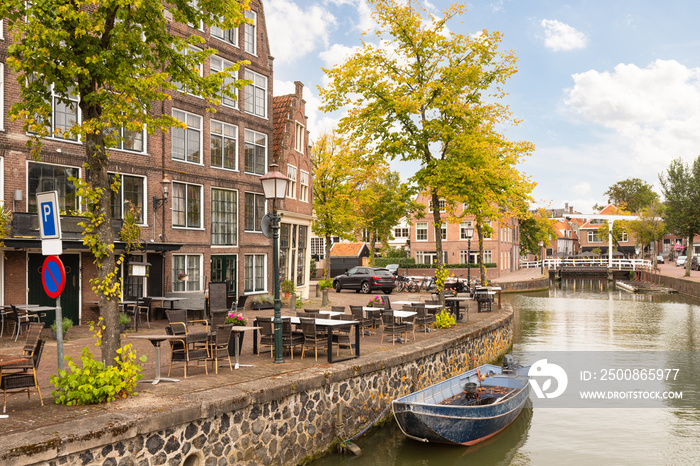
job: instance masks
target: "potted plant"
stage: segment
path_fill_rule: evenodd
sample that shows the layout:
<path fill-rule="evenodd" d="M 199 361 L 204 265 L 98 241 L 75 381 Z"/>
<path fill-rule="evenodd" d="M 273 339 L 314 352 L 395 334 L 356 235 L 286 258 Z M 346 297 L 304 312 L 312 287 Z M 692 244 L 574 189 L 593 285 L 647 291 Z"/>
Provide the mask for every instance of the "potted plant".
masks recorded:
<path fill-rule="evenodd" d="M 177 279 L 180 281 L 188 281 L 188 276 L 186 272 L 179 272 L 177 276 Z"/>
<path fill-rule="evenodd" d="M 295 292 L 295 285 L 293 281 L 289 279 L 285 279 L 280 285 L 281 292 L 282 291 L 285 295 L 285 297 L 290 297 L 291 293 Z"/>
<path fill-rule="evenodd" d="M 269 309 L 274 308 L 274 298 L 269 295 L 257 295 L 253 297 L 253 301 L 251 307 L 256 310 Z"/>
<path fill-rule="evenodd" d="M 247 326 L 247 319 L 242 313 L 238 313 L 234 311 L 230 311 L 227 316 L 225 320 L 225 324 L 230 324 L 234 326 Z M 229 344 L 232 349 L 235 345 L 234 336 L 237 335 L 238 337 L 238 344 L 239 352 L 242 347 L 243 339 L 245 332 L 231 332 L 231 335 L 229 339 Z"/>
<path fill-rule="evenodd" d="M 376 297 L 372 299 L 368 302 L 367 307 L 383 307 L 383 303 L 380 297 L 378 296 L 374 296 Z"/>
<path fill-rule="evenodd" d="M 63 317 L 62 322 L 63 337 L 65 338 L 67 332 L 73 325 L 73 323 L 71 319 L 67 317 Z M 57 338 L 56 331 L 56 323 L 54 320 L 54 322 L 51 326 L 51 336 L 54 340 L 55 339 Z"/>
<path fill-rule="evenodd" d="M 127 314 L 122 312 L 119 315 L 120 332 L 124 332 L 126 329 L 131 320 Z"/>

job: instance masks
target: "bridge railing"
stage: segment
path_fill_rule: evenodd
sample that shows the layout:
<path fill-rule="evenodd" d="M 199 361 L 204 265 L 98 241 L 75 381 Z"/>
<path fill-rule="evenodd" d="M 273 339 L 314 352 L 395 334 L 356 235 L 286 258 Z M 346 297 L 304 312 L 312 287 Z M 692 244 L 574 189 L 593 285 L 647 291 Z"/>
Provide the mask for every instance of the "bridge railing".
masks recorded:
<path fill-rule="evenodd" d="M 544 259 L 544 263 L 541 261 L 520 261 L 521 268 L 539 268 L 543 267 L 549 269 L 555 269 L 563 267 L 603 267 L 607 268 L 609 264 L 608 259 L 592 258 L 573 258 L 569 259 L 553 258 Z M 614 259 L 612 261 L 612 268 L 616 270 L 647 270 L 651 268 L 651 261 L 646 259 Z"/>

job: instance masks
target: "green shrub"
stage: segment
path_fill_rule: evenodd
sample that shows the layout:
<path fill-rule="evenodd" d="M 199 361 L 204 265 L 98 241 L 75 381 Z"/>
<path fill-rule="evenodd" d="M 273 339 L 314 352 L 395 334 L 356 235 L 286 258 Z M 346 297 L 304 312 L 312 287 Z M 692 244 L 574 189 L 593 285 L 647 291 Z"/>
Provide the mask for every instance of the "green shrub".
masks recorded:
<path fill-rule="evenodd" d="M 124 314 L 123 312 L 119 314 L 119 324 L 122 325 L 126 325 L 130 323 L 131 321 L 130 317 L 125 313 Z"/>
<path fill-rule="evenodd" d="M 320 290 L 329 289 L 330 289 L 334 286 L 333 285 L 332 279 L 328 279 L 326 280 L 319 280 L 318 284 Z"/>
<path fill-rule="evenodd" d="M 457 324 L 453 314 L 443 309 L 441 312 L 436 315 L 436 320 L 433 324 L 435 328 L 449 328 Z"/>
<path fill-rule="evenodd" d="M 77 405 L 95 404 L 109 402 L 132 395 L 136 394 L 134 390 L 138 380 L 144 376 L 140 373 L 143 367 L 136 363 L 136 354 L 130 343 L 117 350 L 118 356 L 115 360 L 115 366 L 106 366 L 100 361 L 96 361 L 88 348 L 84 347 L 81 357 L 82 367 L 78 366 L 71 357 L 65 357 L 70 371 L 60 370 L 58 374 L 51 376 L 51 382 L 56 388 L 52 393 L 56 404 Z M 90 328 L 96 339 L 96 346 L 101 345 L 101 337 L 104 327 L 101 316 L 96 327 L 92 322 Z M 146 356 L 141 356 L 138 360 L 142 363 L 146 363 Z"/>
<path fill-rule="evenodd" d="M 293 281 L 289 279 L 285 279 L 280 285 L 280 288 L 283 293 L 293 293 L 295 290 L 295 285 Z"/>
<path fill-rule="evenodd" d="M 62 331 L 64 336 L 71 327 L 72 329 L 73 323 L 71 319 L 67 317 L 63 317 L 62 322 Z M 50 327 L 55 334 L 57 328 L 56 324 L 56 320 Z"/>
<path fill-rule="evenodd" d="M 268 294 L 263 294 L 259 295 L 255 295 L 252 300 L 255 303 L 261 304 L 266 303 L 273 303 L 274 301 L 274 297 Z"/>

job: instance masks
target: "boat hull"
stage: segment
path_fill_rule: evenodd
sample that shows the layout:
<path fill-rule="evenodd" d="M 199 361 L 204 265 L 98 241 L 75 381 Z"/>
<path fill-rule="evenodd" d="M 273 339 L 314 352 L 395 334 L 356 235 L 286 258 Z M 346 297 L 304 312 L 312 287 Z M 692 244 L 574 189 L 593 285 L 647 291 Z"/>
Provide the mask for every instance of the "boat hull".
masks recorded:
<path fill-rule="evenodd" d="M 392 404 L 394 415 L 401 429 L 407 436 L 421 441 L 465 445 L 472 445 L 492 437 L 512 423 L 519 415 L 529 396 L 529 386 L 526 372 L 520 371 L 520 374 L 502 375 L 499 366 L 486 365 L 479 368 L 481 374 L 493 373 L 481 383 L 484 388 L 499 388 L 510 389 L 509 393 L 491 404 L 481 405 L 446 405 L 441 402 L 462 392 L 466 383 L 478 380 L 476 369 L 396 400 Z"/>

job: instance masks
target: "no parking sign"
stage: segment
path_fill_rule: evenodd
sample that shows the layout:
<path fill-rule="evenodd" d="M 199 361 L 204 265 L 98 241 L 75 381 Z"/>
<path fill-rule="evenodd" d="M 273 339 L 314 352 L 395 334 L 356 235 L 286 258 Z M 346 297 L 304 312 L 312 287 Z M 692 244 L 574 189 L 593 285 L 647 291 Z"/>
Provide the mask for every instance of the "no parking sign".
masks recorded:
<path fill-rule="evenodd" d="M 45 291 L 50 298 L 56 298 L 60 296 L 64 289 L 66 281 L 65 269 L 59 257 L 51 255 L 46 258 L 43 264 L 41 273 L 43 286 Z"/>

